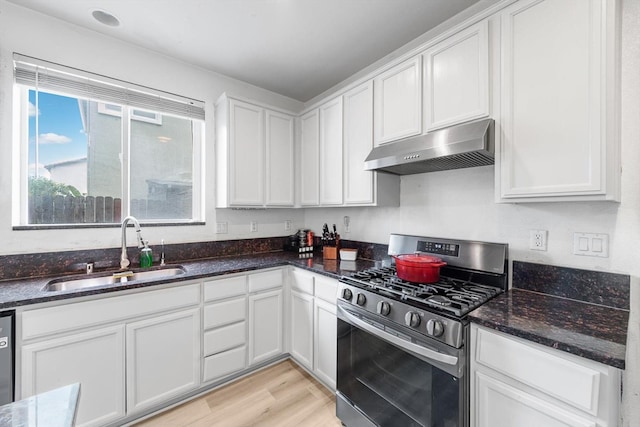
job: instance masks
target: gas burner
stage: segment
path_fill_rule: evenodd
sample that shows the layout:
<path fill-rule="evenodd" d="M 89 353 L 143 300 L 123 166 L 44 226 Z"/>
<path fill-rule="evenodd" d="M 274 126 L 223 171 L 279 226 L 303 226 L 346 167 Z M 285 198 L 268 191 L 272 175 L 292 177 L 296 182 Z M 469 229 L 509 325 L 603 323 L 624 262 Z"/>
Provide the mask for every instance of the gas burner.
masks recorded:
<path fill-rule="evenodd" d="M 441 276 L 439 281 L 435 283 L 416 283 L 403 280 L 397 277 L 395 267 L 383 267 L 370 269 L 355 273 L 349 278 L 356 281 L 363 288 L 373 291 L 390 298 L 411 303 L 414 307 L 446 312 L 459 318 L 499 293 L 501 289 L 495 287 L 449 277 Z"/>
<path fill-rule="evenodd" d="M 446 307 L 450 306 L 452 302 L 451 301 L 448 297 L 441 295 L 434 295 L 426 298 L 426 301 L 429 302 L 436 304 L 440 306 Z"/>

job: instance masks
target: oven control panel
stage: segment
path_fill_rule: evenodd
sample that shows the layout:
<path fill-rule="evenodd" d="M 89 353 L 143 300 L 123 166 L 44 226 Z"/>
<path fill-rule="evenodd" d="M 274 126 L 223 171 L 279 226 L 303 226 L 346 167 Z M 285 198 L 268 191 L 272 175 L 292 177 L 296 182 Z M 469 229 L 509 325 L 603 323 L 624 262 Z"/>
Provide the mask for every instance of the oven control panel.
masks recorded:
<path fill-rule="evenodd" d="M 417 242 L 417 246 L 416 250 L 419 252 L 426 252 L 432 254 L 443 255 L 448 256 L 459 257 L 460 245 L 451 243 L 445 243 L 433 241 L 424 241 L 420 240 Z"/>
<path fill-rule="evenodd" d="M 418 308 L 392 298 L 388 298 L 375 292 L 356 286 L 340 282 L 338 289 L 338 299 L 369 313 L 369 319 L 362 318 L 364 321 L 373 322 L 373 324 L 383 326 L 380 322 L 386 321 L 399 327 L 384 326 L 384 329 L 398 334 L 402 328 L 407 328 L 424 336 L 447 344 L 454 347 L 459 348 L 462 344 L 462 324 L 458 321 L 440 315 L 431 311 Z"/>

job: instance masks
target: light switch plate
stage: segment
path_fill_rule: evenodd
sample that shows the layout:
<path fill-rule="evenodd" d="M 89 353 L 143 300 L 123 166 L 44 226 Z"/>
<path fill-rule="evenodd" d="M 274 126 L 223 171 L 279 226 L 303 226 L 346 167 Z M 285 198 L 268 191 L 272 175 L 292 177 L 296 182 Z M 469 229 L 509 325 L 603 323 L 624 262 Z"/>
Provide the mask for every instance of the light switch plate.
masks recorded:
<path fill-rule="evenodd" d="M 608 241 L 608 234 L 586 233 L 576 232 L 574 235 L 573 253 L 576 255 L 598 257 L 608 257 L 609 244 Z"/>

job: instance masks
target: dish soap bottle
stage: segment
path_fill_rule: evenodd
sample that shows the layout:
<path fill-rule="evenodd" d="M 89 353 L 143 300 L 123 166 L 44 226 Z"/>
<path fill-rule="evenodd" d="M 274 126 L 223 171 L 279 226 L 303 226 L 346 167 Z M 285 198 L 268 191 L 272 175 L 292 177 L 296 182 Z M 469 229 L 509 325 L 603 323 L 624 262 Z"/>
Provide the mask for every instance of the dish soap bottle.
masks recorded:
<path fill-rule="evenodd" d="M 148 246 L 148 241 L 144 241 L 144 247 L 141 251 L 140 256 L 140 266 L 143 268 L 148 268 L 152 266 L 153 262 L 153 258 L 152 251 Z"/>

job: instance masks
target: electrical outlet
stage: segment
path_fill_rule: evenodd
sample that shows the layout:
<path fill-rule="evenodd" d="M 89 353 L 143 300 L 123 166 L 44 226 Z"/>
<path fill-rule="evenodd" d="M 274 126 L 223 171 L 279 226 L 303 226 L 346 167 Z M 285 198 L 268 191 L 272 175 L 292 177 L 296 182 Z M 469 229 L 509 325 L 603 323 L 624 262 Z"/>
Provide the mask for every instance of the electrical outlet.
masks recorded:
<path fill-rule="evenodd" d="M 547 230 L 530 230 L 530 240 L 529 247 L 531 250 L 546 251 L 547 249 L 547 234 L 548 234 Z"/>
<path fill-rule="evenodd" d="M 291 231 L 292 225 L 292 221 L 290 220 L 285 220 L 284 225 L 284 230 L 287 231 Z"/>
<path fill-rule="evenodd" d="M 226 222 L 220 222 L 216 223 L 216 233 L 219 234 L 227 234 L 228 232 L 228 223 Z"/>
<path fill-rule="evenodd" d="M 257 232 L 258 230 L 257 222 L 255 221 L 251 221 L 250 224 L 250 231 L 253 232 Z"/>
<path fill-rule="evenodd" d="M 344 233 L 350 233 L 350 217 L 348 216 L 344 216 L 343 219 L 344 229 Z"/>

